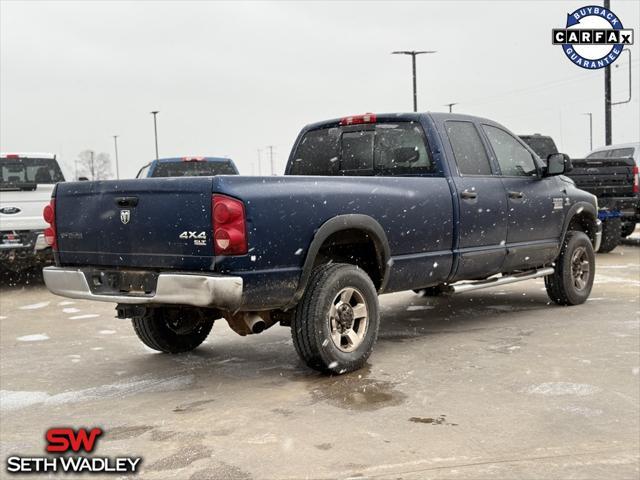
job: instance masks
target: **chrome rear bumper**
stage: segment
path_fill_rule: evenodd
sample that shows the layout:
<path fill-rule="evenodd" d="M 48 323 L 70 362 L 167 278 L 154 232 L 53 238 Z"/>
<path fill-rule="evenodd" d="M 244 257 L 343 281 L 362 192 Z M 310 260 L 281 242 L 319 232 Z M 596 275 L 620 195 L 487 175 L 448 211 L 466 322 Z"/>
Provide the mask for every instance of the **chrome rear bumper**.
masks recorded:
<path fill-rule="evenodd" d="M 243 281 L 242 277 L 230 276 L 196 275 L 175 273 L 160 273 L 154 293 L 149 295 L 141 294 L 99 294 L 92 292 L 85 275 L 81 270 L 55 267 L 48 267 L 43 269 L 44 280 L 47 287 L 54 294 L 70 298 L 127 304 L 165 304 L 186 305 L 217 308 L 235 311 L 241 304 L 243 288 Z"/>

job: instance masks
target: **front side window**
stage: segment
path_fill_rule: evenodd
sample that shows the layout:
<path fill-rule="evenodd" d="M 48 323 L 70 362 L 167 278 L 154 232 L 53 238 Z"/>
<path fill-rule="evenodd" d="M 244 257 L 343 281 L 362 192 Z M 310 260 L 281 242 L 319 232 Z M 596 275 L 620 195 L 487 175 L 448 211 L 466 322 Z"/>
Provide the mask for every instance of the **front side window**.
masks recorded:
<path fill-rule="evenodd" d="M 351 176 L 372 175 L 388 176 L 399 175 L 415 175 L 432 173 L 436 170 L 424 140 L 424 134 L 421 127 L 416 122 L 395 122 L 370 125 L 324 128 L 311 131 L 305 134 L 294 153 L 290 171 L 290 175 L 347 175 Z"/>
<path fill-rule="evenodd" d="M 460 175 L 490 175 L 492 174 L 488 156 L 478 132 L 474 124 L 467 121 L 446 121 L 445 127 L 452 147 Z"/>
<path fill-rule="evenodd" d="M 537 169 L 533 157 L 530 152 L 511 135 L 503 130 L 489 125 L 482 125 L 499 164 L 503 176 L 532 176 L 537 174 Z"/>

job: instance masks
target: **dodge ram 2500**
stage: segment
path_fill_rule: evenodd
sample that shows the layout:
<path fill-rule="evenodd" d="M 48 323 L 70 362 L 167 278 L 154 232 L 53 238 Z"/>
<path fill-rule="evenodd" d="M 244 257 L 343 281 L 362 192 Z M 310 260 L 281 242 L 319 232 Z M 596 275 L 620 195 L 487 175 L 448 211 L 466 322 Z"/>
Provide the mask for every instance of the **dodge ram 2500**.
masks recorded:
<path fill-rule="evenodd" d="M 548 296 L 559 305 L 576 305 L 587 301 L 595 275 L 594 251 L 601 233 L 595 197 L 563 179 L 567 156 L 550 155 L 544 166 L 523 141 L 494 121 L 465 115 L 409 113 L 353 116 L 309 125 L 300 132 L 291 153 L 284 177 L 225 176 L 67 183 L 58 185 L 44 214 L 50 226 L 45 235 L 55 251 L 56 266 L 44 269 L 45 282 L 52 292 L 67 297 L 117 303 L 117 316 L 130 319 L 139 338 L 152 349 L 173 354 L 194 349 L 204 341 L 216 319 L 225 318 L 233 330 L 242 335 L 257 333 L 277 323 L 291 328 L 294 347 L 307 365 L 324 372 L 341 373 L 359 369 L 370 355 L 378 333 L 380 317 L 377 295 L 412 289 L 427 294 L 457 293 L 544 276 Z"/>

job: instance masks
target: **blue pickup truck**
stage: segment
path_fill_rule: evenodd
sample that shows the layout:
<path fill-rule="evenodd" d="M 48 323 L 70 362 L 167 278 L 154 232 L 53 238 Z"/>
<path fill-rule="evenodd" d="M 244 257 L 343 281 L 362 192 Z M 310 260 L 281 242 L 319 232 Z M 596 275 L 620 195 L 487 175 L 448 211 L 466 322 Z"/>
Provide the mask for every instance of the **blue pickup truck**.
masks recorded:
<path fill-rule="evenodd" d="M 136 333 L 148 347 L 173 354 L 194 349 L 206 339 L 215 320 L 224 318 L 239 335 L 258 333 L 277 323 L 291 328 L 294 346 L 306 365 L 327 373 L 344 373 L 360 368 L 370 355 L 380 326 L 378 295 L 411 289 L 429 295 L 456 293 L 543 277 L 549 297 L 560 306 L 582 304 L 590 294 L 595 274 L 594 252 L 601 234 L 595 196 L 578 189 L 562 175 L 570 166 L 565 154 L 550 155 L 544 163 L 516 136 L 494 121 L 465 115 L 408 113 L 354 116 L 311 124 L 299 133 L 283 177 L 230 176 L 59 183 L 44 216 L 50 225 L 46 237 L 55 250 L 56 266 L 44 269 L 45 284 L 55 295 L 117 303 L 117 316 L 131 319 Z"/>

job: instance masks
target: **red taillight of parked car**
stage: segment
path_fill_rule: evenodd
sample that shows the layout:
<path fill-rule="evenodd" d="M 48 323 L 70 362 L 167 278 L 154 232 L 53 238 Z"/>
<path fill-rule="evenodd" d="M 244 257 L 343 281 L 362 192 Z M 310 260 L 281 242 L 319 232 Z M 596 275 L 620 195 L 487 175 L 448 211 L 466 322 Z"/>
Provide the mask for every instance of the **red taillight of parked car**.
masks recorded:
<path fill-rule="evenodd" d="M 633 183 L 633 193 L 637 194 L 640 193 L 640 181 L 639 176 L 640 178 L 639 171 L 639 167 L 634 165 L 633 170 L 633 178 L 634 176 Z"/>
<path fill-rule="evenodd" d="M 244 204 L 239 200 L 222 195 L 213 195 L 212 200 L 212 220 L 213 228 L 214 250 L 216 255 L 242 255 L 247 253 L 247 247 L 246 224 Z"/>
<path fill-rule="evenodd" d="M 52 199 L 49 204 L 44 207 L 43 213 L 43 217 L 46 223 L 50 225 L 44 231 L 45 242 L 55 250 L 57 249 L 57 239 L 55 223 L 55 201 L 56 200 Z"/>

